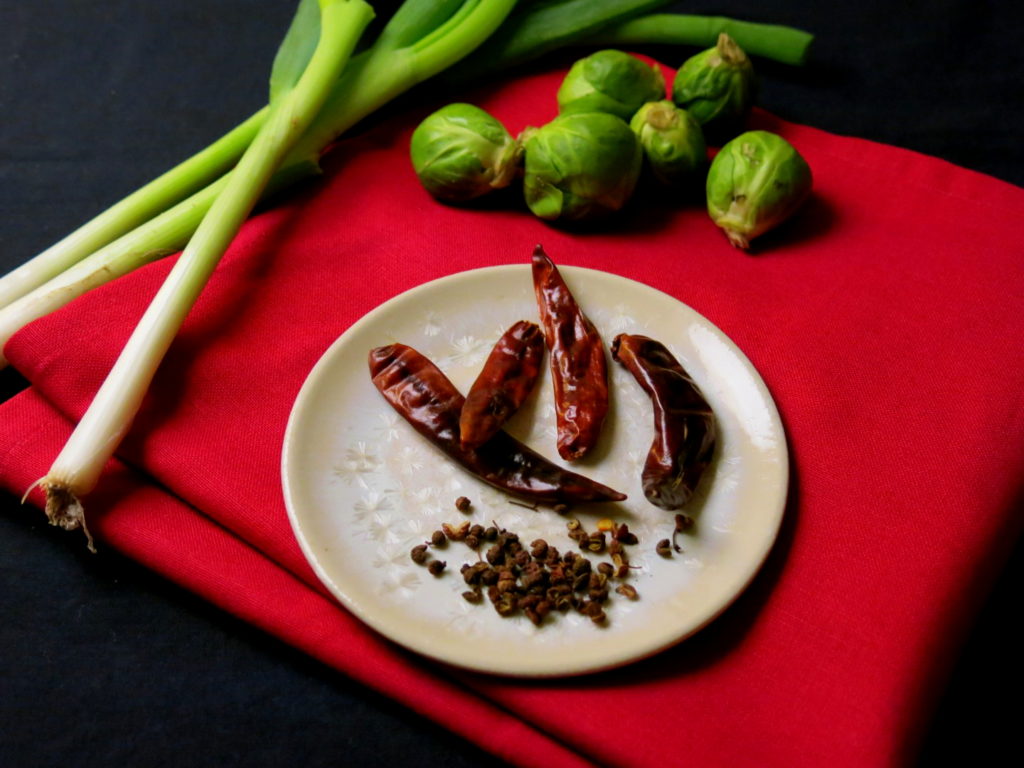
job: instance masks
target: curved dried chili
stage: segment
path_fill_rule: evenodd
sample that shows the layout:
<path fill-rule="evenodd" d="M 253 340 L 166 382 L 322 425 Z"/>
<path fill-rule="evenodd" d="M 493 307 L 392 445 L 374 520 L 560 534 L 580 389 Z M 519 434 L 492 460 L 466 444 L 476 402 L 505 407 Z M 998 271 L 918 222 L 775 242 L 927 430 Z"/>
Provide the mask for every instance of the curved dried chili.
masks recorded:
<path fill-rule="evenodd" d="M 560 502 L 571 503 L 625 500 L 625 495 L 580 475 L 558 467 L 502 431 L 478 448 L 463 448 L 460 438 L 459 421 L 464 399 L 452 383 L 428 358 L 406 345 L 395 344 L 370 350 L 369 365 L 374 384 L 390 404 L 421 434 L 469 471 L 495 487 L 538 502 Z"/>
<path fill-rule="evenodd" d="M 534 251 L 532 259 L 533 282 L 546 342 L 550 352 L 550 361 L 556 408 L 557 450 L 565 460 L 578 459 L 592 449 L 597 442 L 609 405 L 606 358 L 602 340 L 595 327 L 582 312 L 556 267 L 539 244 Z"/>
<path fill-rule="evenodd" d="M 702 475 L 710 463 L 715 445 L 717 429 L 712 409 L 695 383 L 664 345 L 645 336 L 621 334 L 612 342 L 612 357 L 632 374 L 651 399 L 654 411 L 655 436 L 642 472 L 642 485 L 646 498 L 655 505 L 668 510 L 681 508 L 691 498 Z"/>
<path fill-rule="evenodd" d="M 539 373 L 544 343 L 539 327 L 534 323 L 519 321 L 503 334 L 492 350 L 483 368 L 471 387 L 461 411 L 460 425 L 462 447 L 478 447 L 490 439 L 519 408 L 533 389 Z"/>

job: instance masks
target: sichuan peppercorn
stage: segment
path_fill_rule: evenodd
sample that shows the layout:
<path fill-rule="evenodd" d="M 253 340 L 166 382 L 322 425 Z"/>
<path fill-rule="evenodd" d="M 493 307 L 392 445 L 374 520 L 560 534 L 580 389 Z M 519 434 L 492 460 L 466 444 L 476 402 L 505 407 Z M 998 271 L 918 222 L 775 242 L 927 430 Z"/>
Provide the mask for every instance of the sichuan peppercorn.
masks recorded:
<path fill-rule="evenodd" d="M 427 551 L 428 547 L 425 543 L 412 548 L 410 555 L 411 559 L 417 564 L 423 565 L 428 558 L 428 553 Z"/>

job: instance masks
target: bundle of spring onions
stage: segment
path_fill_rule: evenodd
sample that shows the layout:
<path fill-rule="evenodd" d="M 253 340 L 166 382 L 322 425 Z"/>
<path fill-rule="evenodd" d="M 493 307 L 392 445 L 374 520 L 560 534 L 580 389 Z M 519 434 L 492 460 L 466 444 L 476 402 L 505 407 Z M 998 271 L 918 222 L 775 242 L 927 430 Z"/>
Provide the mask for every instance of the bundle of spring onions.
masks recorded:
<path fill-rule="evenodd" d="M 210 146 L 133 193 L 0 280 L 0 348 L 20 328 L 91 289 L 155 259 L 182 250 L 182 254 L 144 314 L 86 413 L 41 483 L 47 495 L 46 514 L 52 524 L 88 532 L 80 499 L 97 485 L 103 467 L 123 438 L 165 353 L 217 263 L 260 197 L 319 171 L 319 159 L 326 148 L 353 125 L 419 83 L 442 73 L 453 82 L 485 77 L 569 45 L 638 45 L 648 43 L 709 47 L 726 30 L 749 53 L 791 64 L 803 64 L 813 36 L 795 29 L 712 17 L 650 13 L 667 0 L 407 0 L 390 16 L 374 40 L 361 39 L 375 13 L 365 0 L 301 0 L 275 59 L 270 78 L 269 103 Z"/>

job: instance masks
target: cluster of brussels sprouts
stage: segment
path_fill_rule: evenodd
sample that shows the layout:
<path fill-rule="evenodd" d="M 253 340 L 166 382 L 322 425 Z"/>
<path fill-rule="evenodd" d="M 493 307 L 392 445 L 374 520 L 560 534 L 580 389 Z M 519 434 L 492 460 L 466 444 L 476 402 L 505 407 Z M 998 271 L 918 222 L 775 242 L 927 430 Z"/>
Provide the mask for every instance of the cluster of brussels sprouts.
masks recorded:
<path fill-rule="evenodd" d="M 450 104 L 427 117 L 416 129 L 411 140 L 411 161 L 422 184 L 435 198 L 457 204 L 509 185 L 521 176 L 526 204 L 535 215 L 548 221 L 582 221 L 600 218 L 623 207 L 635 190 L 645 162 L 655 180 L 674 188 L 699 183 L 708 161 L 705 135 L 722 137 L 737 133 L 753 102 L 753 68 L 747 56 L 728 35 L 722 34 L 716 46 L 691 57 L 680 68 L 672 86 L 672 99 L 666 99 L 666 83 L 660 69 L 619 50 L 602 50 L 574 63 L 557 92 L 559 116 L 544 126 L 527 128 L 516 138 L 488 112 L 467 103 Z M 789 217 L 805 199 L 811 187 L 811 171 L 799 153 L 780 136 L 764 131 L 749 131 L 727 141 L 706 172 L 708 213 L 736 247 L 748 248 L 751 240 Z"/>

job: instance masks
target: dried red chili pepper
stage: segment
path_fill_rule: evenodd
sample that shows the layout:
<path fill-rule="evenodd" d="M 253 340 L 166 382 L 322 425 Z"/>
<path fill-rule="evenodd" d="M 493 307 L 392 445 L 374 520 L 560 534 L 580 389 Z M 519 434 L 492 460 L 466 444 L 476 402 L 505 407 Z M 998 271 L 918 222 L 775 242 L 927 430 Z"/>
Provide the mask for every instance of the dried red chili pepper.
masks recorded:
<path fill-rule="evenodd" d="M 695 383 L 663 344 L 644 336 L 621 334 L 612 342 L 612 357 L 629 370 L 652 400 L 654 411 L 655 436 L 642 473 L 642 485 L 646 498 L 653 504 L 665 509 L 678 509 L 691 498 L 701 476 L 711 461 L 716 439 L 716 426 L 713 411 Z"/>
<path fill-rule="evenodd" d="M 550 364 L 555 398 L 558 453 L 566 460 L 579 459 L 595 446 L 608 410 L 607 364 L 602 339 L 590 320 L 583 314 L 556 267 L 539 244 L 534 251 L 532 259 L 533 282 L 546 342 L 550 352 Z"/>
<path fill-rule="evenodd" d="M 539 373 L 544 341 L 538 325 L 525 321 L 519 321 L 503 334 L 494 347 L 466 397 L 460 416 L 460 434 L 463 447 L 478 447 L 490 439 L 519 408 L 532 390 Z"/>
<path fill-rule="evenodd" d="M 477 449 L 462 448 L 459 430 L 459 420 L 464 398 L 446 376 L 426 357 L 406 345 L 394 344 L 372 350 L 369 354 L 369 365 L 374 384 L 390 404 L 421 434 L 472 473 L 494 486 L 514 494 L 541 502 L 567 501 L 574 502 L 622 501 L 625 495 L 580 475 L 558 467 L 502 431 Z"/>

